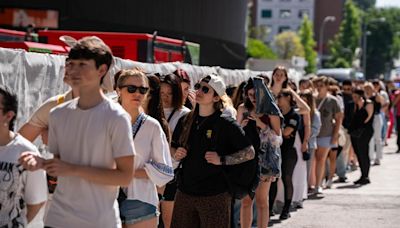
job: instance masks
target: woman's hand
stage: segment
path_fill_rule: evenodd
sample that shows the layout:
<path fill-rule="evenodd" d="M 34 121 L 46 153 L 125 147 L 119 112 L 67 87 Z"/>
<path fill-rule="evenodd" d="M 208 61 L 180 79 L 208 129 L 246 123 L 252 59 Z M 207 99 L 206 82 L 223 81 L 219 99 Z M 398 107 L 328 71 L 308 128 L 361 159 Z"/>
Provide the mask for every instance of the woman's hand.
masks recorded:
<path fill-rule="evenodd" d="M 246 126 L 247 126 L 249 120 L 247 117 L 245 120 L 244 118 L 241 122 L 240 126 L 243 128 Z"/>
<path fill-rule="evenodd" d="M 222 164 L 221 161 L 220 157 L 217 153 L 212 151 L 207 151 L 205 155 L 205 160 L 206 158 L 207 162 L 215 165 L 220 165 Z"/>
<path fill-rule="evenodd" d="M 26 169 L 30 171 L 35 171 L 39 169 L 44 169 L 44 164 L 45 160 L 36 153 L 28 151 L 22 153 L 21 154 L 18 160 L 21 165 Z"/>
<path fill-rule="evenodd" d="M 256 126 L 263 130 L 265 130 L 267 127 L 267 125 L 263 122 L 262 121 L 258 115 L 252 113 L 251 115 L 250 113 L 249 119 L 254 120 L 256 122 Z"/>
<path fill-rule="evenodd" d="M 181 147 L 177 148 L 174 155 L 174 159 L 178 161 L 179 161 L 187 156 L 187 150 L 185 148 Z"/>

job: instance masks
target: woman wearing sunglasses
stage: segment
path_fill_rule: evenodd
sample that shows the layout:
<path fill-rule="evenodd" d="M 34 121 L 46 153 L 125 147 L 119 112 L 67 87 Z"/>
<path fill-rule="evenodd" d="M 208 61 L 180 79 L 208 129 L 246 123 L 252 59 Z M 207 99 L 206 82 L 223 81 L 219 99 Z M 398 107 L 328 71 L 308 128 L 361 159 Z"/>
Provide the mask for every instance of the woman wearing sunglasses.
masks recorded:
<path fill-rule="evenodd" d="M 178 76 L 174 74 L 170 74 L 160 78 L 161 82 L 160 93 L 163 106 L 163 112 L 167 119 L 170 131 L 173 132 L 179 119 L 184 115 L 190 112 L 190 111 L 187 107 L 183 106 L 182 90 L 181 85 L 181 81 Z M 161 213 L 164 225 L 165 228 L 169 228 L 171 223 L 172 215 L 174 204 L 174 200 L 176 192 L 176 182 L 177 181 L 173 180 L 166 185 L 161 203 Z M 179 163 L 179 162 L 173 160 L 173 165 L 176 169 Z"/>
<path fill-rule="evenodd" d="M 181 160 L 181 168 L 178 174 L 178 190 L 175 197 L 175 203 L 171 227 L 175 228 L 188 227 L 213 227 L 230 228 L 230 213 L 232 197 L 228 192 L 228 184 L 224 170 L 226 166 L 238 164 L 254 159 L 254 149 L 245 136 L 243 131 L 233 118 L 221 116 L 222 103 L 221 98 L 225 93 L 225 84 L 218 75 L 209 75 L 201 80 L 199 84 L 195 86 L 196 90 L 196 104 L 195 109 L 179 121 L 173 135 L 172 144 L 172 151 L 176 160 Z"/>
<path fill-rule="evenodd" d="M 135 176 L 127 188 L 122 188 L 120 195 L 125 194 L 126 199 L 120 202 L 120 214 L 124 227 L 157 227 L 158 217 L 159 212 L 157 211 L 158 199 L 156 186 L 163 186 L 173 178 L 172 164 L 169 149 L 169 144 L 161 126 L 157 120 L 145 114 L 142 107 L 149 89 L 149 83 L 147 78 L 143 72 L 136 70 L 122 70 L 117 81 L 117 93 L 122 107 L 130 114 L 132 123 L 132 131 L 137 155 L 134 162 Z"/>

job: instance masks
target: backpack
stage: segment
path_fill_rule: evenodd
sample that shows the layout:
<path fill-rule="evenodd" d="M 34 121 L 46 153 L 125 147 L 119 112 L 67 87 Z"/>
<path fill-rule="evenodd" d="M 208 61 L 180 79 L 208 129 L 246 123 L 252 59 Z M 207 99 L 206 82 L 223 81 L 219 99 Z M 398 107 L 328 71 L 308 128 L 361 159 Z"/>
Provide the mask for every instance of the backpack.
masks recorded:
<path fill-rule="evenodd" d="M 253 159 L 236 165 L 226 165 L 221 167 L 226 181 L 228 186 L 228 190 L 233 199 L 241 199 L 248 195 L 253 199 L 255 191 L 258 186 L 260 179 L 260 167 L 258 162 L 258 158 L 255 156 Z M 212 131 L 214 132 L 210 138 L 215 146 L 222 127 L 219 120 Z"/>

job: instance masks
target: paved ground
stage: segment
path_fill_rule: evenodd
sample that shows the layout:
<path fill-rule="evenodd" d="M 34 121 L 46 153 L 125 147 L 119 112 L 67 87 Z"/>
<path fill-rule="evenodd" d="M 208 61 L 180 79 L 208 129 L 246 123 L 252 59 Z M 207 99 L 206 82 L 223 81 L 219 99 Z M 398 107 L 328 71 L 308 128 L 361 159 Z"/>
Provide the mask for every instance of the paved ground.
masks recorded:
<path fill-rule="evenodd" d="M 348 174 L 348 183 L 338 184 L 334 184 L 332 188 L 324 191 L 324 198 L 311 199 L 304 202 L 304 208 L 291 213 L 292 217 L 285 221 L 279 221 L 279 215 L 271 217 L 272 228 L 285 227 L 308 227 L 338 228 L 349 227 L 354 228 L 358 227 L 363 228 L 400 228 L 400 154 L 395 154 L 396 148 L 395 136 L 389 140 L 389 145 L 384 148 L 384 157 L 380 166 L 372 166 L 370 172 L 371 184 L 360 187 L 353 186 L 353 182 L 359 178 L 360 174 L 359 170 L 352 172 Z"/>

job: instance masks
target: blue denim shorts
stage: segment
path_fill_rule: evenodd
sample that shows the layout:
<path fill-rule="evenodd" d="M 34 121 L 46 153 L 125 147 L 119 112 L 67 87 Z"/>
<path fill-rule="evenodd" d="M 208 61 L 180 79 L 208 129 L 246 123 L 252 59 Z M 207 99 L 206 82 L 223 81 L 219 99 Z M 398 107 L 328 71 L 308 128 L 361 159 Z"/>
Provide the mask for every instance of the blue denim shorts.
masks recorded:
<path fill-rule="evenodd" d="M 318 137 L 317 140 L 317 146 L 323 148 L 329 148 L 329 149 L 337 147 L 337 145 L 331 144 L 332 137 L 330 136 L 326 137 Z"/>
<path fill-rule="evenodd" d="M 123 225 L 124 224 L 133 224 L 159 216 L 159 212 L 155 206 L 138 200 L 125 200 L 119 205 L 120 213 L 120 217 Z"/>

